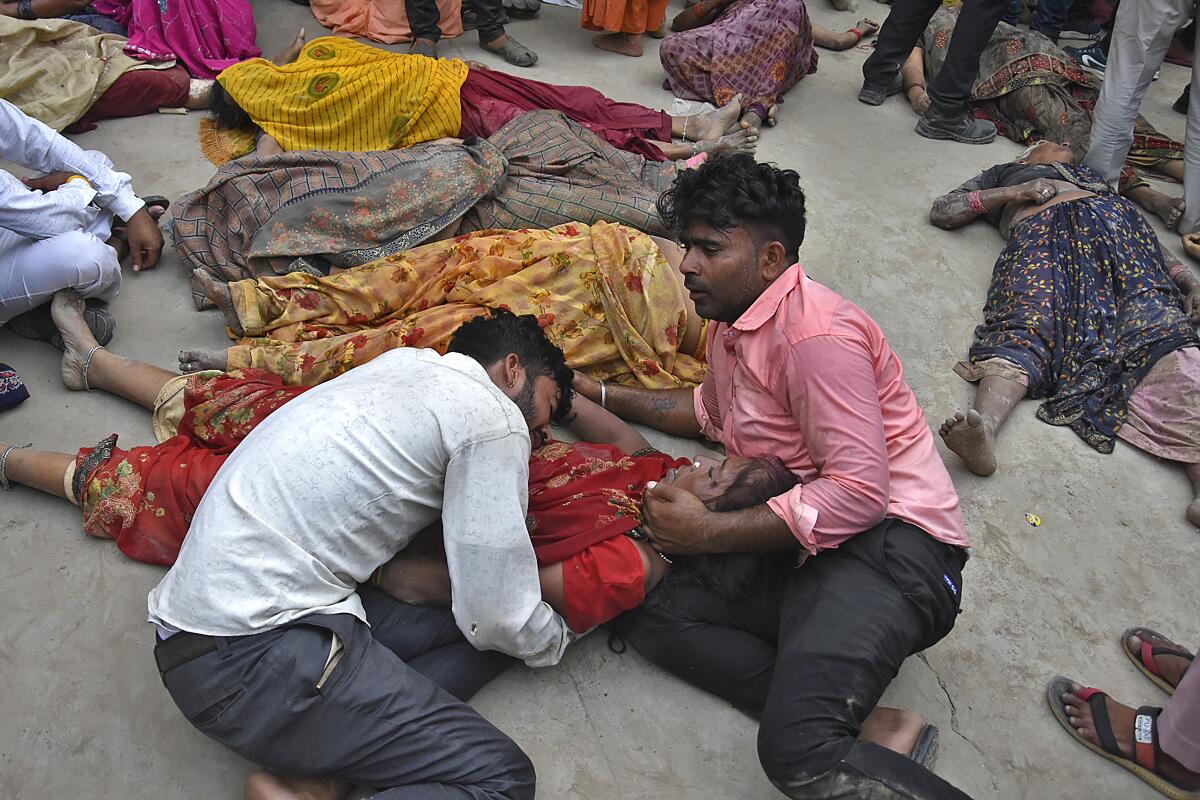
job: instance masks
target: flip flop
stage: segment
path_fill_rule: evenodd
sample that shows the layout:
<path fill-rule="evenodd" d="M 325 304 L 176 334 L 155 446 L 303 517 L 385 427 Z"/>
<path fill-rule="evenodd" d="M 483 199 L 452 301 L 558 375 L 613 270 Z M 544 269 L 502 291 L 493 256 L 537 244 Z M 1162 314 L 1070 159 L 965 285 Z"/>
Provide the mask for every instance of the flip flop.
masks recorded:
<path fill-rule="evenodd" d="M 1186 658 L 1194 663 L 1194 656 L 1186 649 L 1156 631 L 1142 627 L 1135 627 L 1127 630 L 1122 634 L 1120 642 L 1122 650 L 1138 669 L 1157 686 L 1169 695 L 1174 695 L 1175 689 L 1158 672 L 1154 660 L 1156 655 L 1174 655 Z M 1142 640 L 1142 646 L 1137 650 L 1131 650 L 1128 644 L 1129 636 L 1136 636 Z"/>
<path fill-rule="evenodd" d="M 1162 709 L 1144 706 L 1137 709 L 1134 725 L 1134 758 L 1130 759 L 1121 752 L 1114 736 L 1105 701 L 1107 694 L 1097 689 L 1083 687 L 1069 678 L 1057 675 L 1047 686 L 1047 699 L 1054 717 L 1074 739 L 1096 754 L 1128 770 L 1161 793 L 1173 800 L 1200 800 L 1200 792 L 1183 789 L 1159 774 L 1157 767 L 1161 751 L 1158 740 L 1157 719 Z M 1069 715 L 1061 696 L 1068 691 L 1090 703 L 1094 726 L 1101 743 L 1096 744 L 1086 739 L 1071 725 Z"/>
<path fill-rule="evenodd" d="M 922 730 L 915 745 L 909 754 L 909 758 L 926 769 L 932 770 L 937 755 L 940 735 L 937 727 L 931 724 L 926 724 Z"/>
<path fill-rule="evenodd" d="M 52 320 L 49 302 L 13 318 L 5 326 L 19 337 L 48 343 L 63 352 L 65 348 L 61 335 Z M 84 319 L 99 345 L 107 345 L 112 339 L 115 332 L 115 320 L 107 310 L 96 305 L 91 301 L 85 301 Z"/>
<path fill-rule="evenodd" d="M 531 67 L 537 63 L 538 57 L 535 52 L 510 37 L 508 42 L 502 47 L 498 48 L 489 47 L 481 42 L 480 47 L 486 51 L 500 56 L 507 62 L 515 66 L 524 67 Z"/>
<path fill-rule="evenodd" d="M 413 54 L 422 55 L 434 59 L 438 58 L 436 43 L 426 39 L 414 39 L 410 45 L 408 53 Z"/>

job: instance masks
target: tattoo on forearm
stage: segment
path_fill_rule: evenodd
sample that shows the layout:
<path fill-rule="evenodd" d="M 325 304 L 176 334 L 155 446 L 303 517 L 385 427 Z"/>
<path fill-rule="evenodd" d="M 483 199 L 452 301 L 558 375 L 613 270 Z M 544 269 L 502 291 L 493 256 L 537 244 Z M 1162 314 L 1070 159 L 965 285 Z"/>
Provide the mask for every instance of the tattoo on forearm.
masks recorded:
<path fill-rule="evenodd" d="M 669 412 L 674 411 L 678 405 L 677 397 L 669 396 L 654 399 L 651 404 L 654 411 L 661 416 L 666 416 Z"/>

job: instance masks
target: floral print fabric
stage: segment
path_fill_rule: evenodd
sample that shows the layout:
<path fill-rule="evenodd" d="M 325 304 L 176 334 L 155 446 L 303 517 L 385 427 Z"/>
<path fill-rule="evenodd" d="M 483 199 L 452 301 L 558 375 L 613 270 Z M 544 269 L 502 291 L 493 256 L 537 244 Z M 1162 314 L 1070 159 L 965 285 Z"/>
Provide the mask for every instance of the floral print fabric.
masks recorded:
<path fill-rule="evenodd" d="M 429 347 L 444 351 L 454 331 L 464 322 L 495 307 L 537 316 L 552 341 L 564 350 L 568 364 L 599 379 L 654 388 L 690 386 L 702 381 L 704 368 L 697 356 L 678 351 L 687 323 L 686 293 L 650 236 L 620 225 L 571 223 L 546 230 L 482 231 L 431 244 L 326 278 L 299 273 L 230 284 L 235 310 L 248 337 L 228 351 L 228 367 L 266 369 L 290 384 L 316 385 L 399 346 Z"/>

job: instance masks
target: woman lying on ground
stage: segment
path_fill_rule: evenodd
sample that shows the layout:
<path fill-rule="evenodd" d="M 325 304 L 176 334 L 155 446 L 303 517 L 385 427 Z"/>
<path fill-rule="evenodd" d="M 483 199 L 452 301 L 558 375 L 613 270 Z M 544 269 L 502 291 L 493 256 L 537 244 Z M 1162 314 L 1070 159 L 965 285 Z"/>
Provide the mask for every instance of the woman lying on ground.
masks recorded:
<path fill-rule="evenodd" d="M 286 386 L 262 372 L 182 376 L 116 355 L 96 346 L 82 318 L 79 296 L 62 292 L 53 303 L 54 318 L 67 347 L 62 364 L 63 383 L 72 390 L 104 389 L 152 410 L 159 445 L 119 450 L 113 436 L 74 455 L 0 446 L 0 483 L 15 482 L 64 498 L 81 507 L 85 533 L 114 540 L 130 558 L 166 566 L 174 562 L 192 514 L 224 458 L 263 418 L 306 389 Z M 650 450 L 641 435 L 601 408 L 584 402 L 572 426 L 580 434 L 611 440 L 611 444 L 547 443 L 531 456 L 530 533 L 539 560 L 544 598 L 578 631 L 586 631 L 637 605 L 668 569 L 668 562 L 637 537 L 641 495 L 651 480 L 670 481 L 693 492 L 715 509 L 730 510 L 759 503 L 794 486 L 795 477 L 770 459 L 678 460 Z M 865 721 L 862 737 L 928 764 L 936 752 L 937 730 L 915 713 L 880 707 Z M 403 601 L 435 602 L 443 586 L 436 557 L 412 555 L 390 561 L 371 581 Z M 330 778 L 290 779 L 259 772 L 248 783 L 248 797 L 299 796 L 278 791 L 307 789 L 306 797 L 344 798 L 350 787 Z M 684 565 L 701 581 L 718 572 L 701 563 Z M 789 568 L 785 560 L 774 560 L 763 569 Z"/>
<path fill-rule="evenodd" d="M 774 126 L 784 93 L 817 68 L 818 56 L 813 46 L 834 50 L 846 50 L 877 31 L 880 25 L 865 17 L 846 33 L 836 33 L 810 21 L 804 0 L 703 0 L 679 13 L 670 24 L 673 32 L 660 45 L 660 59 L 667 76 L 666 86 L 678 97 L 724 105 L 737 95 L 743 97 L 742 126 L 755 134 L 763 124 Z"/>
<path fill-rule="evenodd" d="M 211 79 L 227 67 L 240 61 L 261 56 L 261 50 L 255 45 L 256 27 L 252 4 L 247 0 L 92 0 L 92 5 L 98 13 L 115 20 L 127 29 L 129 39 L 124 49 L 128 55 L 143 61 L 162 61 L 177 60 L 196 78 Z"/>
<path fill-rule="evenodd" d="M 1200 363 L 1200 342 L 1193 327 L 1200 323 L 1200 280 L 1160 245 L 1153 230 L 1131 202 L 1115 195 L 1096 170 L 1071 163 L 1070 147 L 1040 142 L 1013 163 L 996 165 L 934 202 L 929 218 L 939 228 L 954 229 L 986 216 L 1009 241 L 996 263 L 981 324 L 970 349 L 970 363 L 955 367 L 962 377 L 979 383 L 972 409 L 945 420 L 940 434 L 974 474 L 989 476 L 996 468 L 995 439 L 1014 407 L 1023 397 L 1046 398 L 1036 413 L 1046 423 L 1068 426 L 1100 453 L 1111 453 L 1117 436 L 1157 457 L 1182 463 L 1196 494 L 1186 512 L 1188 520 L 1200 527 Z"/>
<path fill-rule="evenodd" d="M 425 144 L 399 150 L 358 153 L 298 151 L 265 158 L 252 156 L 227 161 L 208 185 L 177 201 L 172 221 L 176 248 L 189 270 L 201 270 L 211 282 L 224 282 L 299 271 L 327 273 L 331 267 L 348 268 L 461 233 L 492 229 L 548 228 L 568 222 L 614 222 L 652 234 L 666 235 L 656 207 L 657 198 L 673 181 L 686 162 L 659 162 L 617 149 L 560 112 L 539 110 L 522 114 L 486 140 L 454 144 Z M 197 309 L 210 306 L 197 280 L 192 281 Z"/>
<path fill-rule="evenodd" d="M 979 73 L 970 101 L 977 117 L 992 121 L 1002 135 L 1022 145 L 1044 140 L 1067 144 L 1073 151 L 1075 161 L 1082 162 L 1091 138 L 1092 114 L 1102 80 L 1080 68 L 1077 62 L 1042 34 L 1000 22 L 983 52 Z M 1182 214 L 1183 201 L 1153 190 L 1135 171 L 1150 172 L 1180 182 L 1183 177 L 1183 145 L 1161 134 L 1139 115 L 1125 170 L 1121 177 L 1119 192 L 1162 220 L 1174 231 Z M 939 73 L 947 55 L 949 42 L 959 14 L 959 7 L 942 7 L 934 14 L 921 41 L 901 69 L 906 95 L 915 112 L 922 115 L 930 104 L 925 85 Z"/>
<path fill-rule="evenodd" d="M 9 2 L 0 2 L 0 15 L 23 20 L 44 19 L 65 19 L 86 24 L 101 32 L 113 34 L 123 37 L 127 36 L 127 29 L 115 20 L 95 12 L 91 5 L 91 0 L 29 0 L 25 2 L 13 0 Z"/>
<path fill-rule="evenodd" d="M 244 62 L 221 72 L 212 96 L 218 129 L 254 131 L 260 155 L 296 150 L 338 150 L 355 152 L 393 149 L 454 137 L 489 137 L 522 113 L 537 109 L 558 110 L 593 131 L 615 147 L 659 161 L 687 158 L 701 153 L 729 150 L 753 152 L 758 137 L 737 127 L 741 98 L 735 97 L 723 108 L 687 117 L 676 117 L 635 104 L 613 101 L 590 87 L 552 85 L 491 70 L 480 64 L 389 51 L 337 37 L 322 37 L 298 48 L 295 60 L 281 65 L 260 58 Z M 673 143 L 674 136 L 691 143 Z"/>
<path fill-rule="evenodd" d="M 22 20 L 0 15 L 0 95 L 30 116 L 59 131 L 78 133 L 94 130 L 97 120 L 153 114 L 160 108 L 207 109 L 212 81 L 191 79 L 183 67 L 170 61 L 150 65 L 124 54 L 125 39 L 79 22 L 63 19 Z"/>
<path fill-rule="evenodd" d="M 221 351 L 184 350 L 181 354 L 181 370 L 261 368 L 280 377 L 288 384 L 316 385 L 398 346 L 421 346 L 444 350 L 452 332 L 465 321 L 496 307 L 537 316 L 552 341 L 564 351 L 568 364 L 598 379 L 654 388 L 678 388 L 702 381 L 703 322 L 696 314 L 677 267 L 683 256 L 677 245 L 616 224 L 569 224 L 546 230 L 484 231 L 432 243 L 327 277 L 299 273 L 221 284 L 197 275 L 241 343 Z"/>

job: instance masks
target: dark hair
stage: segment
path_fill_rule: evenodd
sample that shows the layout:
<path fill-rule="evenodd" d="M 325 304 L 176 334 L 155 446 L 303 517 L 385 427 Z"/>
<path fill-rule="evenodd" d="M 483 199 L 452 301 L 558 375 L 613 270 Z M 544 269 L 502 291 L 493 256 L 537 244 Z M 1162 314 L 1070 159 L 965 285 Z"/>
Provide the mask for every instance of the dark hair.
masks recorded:
<path fill-rule="evenodd" d="M 780 553 L 752 554 L 721 554 L 696 556 L 680 559 L 678 574 L 680 579 L 701 585 L 715 592 L 729 603 L 742 603 L 755 592 L 772 581 L 774 575 L 796 563 L 795 551 L 785 551 Z M 775 456 L 755 456 L 723 493 L 704 504 L 712 511 L 735 511 L 760 505 L 794 487 L 799 481 L 781 459 Z"/>
<path fill-rule="evenodd" d="M 257 127 L 247 112 L 238 105 L 224 88 L 219 81 L 214 81 L 212 85 L 210 107 L 219 128 L 224 129 L 253 129 Z"/>
<path fill-rule="evenodd" d="M 554 380 L 560 391 L 559 401 L 553 417 L 556 422 L 566 422 L 571 416 L 573 371 L 566 363 L 562 350 L 550 341 L 534 315 L 518 316 L 505 309 L 495 309 L 488 315 L 479 316 L 461 325 L 452 336 L 447 351 L 470 356 L 486 368 L 500 361 L 510 354 L 516 354 L 530 379 L 544 376 Z"/>
<path fill-rule="evenodd" d="M 679 237 L 690 224 L 701 223 L 721 231 L 740 226 L 755 230 L 762 241 L 778 241 L 783 244 L 791 261 L 796 261 L 805 230 L 805 196 L 799 185 L 799 174 L 793 170 L 782 170 L 770 164 L 758 163 L 749 154 L 720 154 L 711 158 L 699 168 L 681 172 L 671 187 L 658 198 L 658 211 L 667 228 Z"/>

